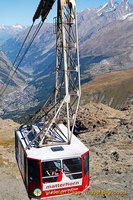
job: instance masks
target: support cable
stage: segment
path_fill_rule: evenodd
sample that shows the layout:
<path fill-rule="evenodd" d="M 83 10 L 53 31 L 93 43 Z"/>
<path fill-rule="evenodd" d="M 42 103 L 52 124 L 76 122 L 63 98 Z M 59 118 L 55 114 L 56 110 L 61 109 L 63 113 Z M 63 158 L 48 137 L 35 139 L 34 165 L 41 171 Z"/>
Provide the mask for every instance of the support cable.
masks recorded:
<path fill-rule="evenodd" d="M 13 77 L 22 61 L 24 58 L 26 54 L 34 40 L 39 31 L 43 24 L 43 23 L 47 17 L 48 14 L 52 8 L 53 4 L 54 4 L 55 0 L 41 0 L 37 9 L 32 20 L 33 20 L 33 23 L 29 30 L 29 31 L 20 49 L 12 66 L 11 69 L 10 69 L 7 77 L 8 77 L 7 79 L 5 88 L 3 89 L 3 86 L 1 88 L 0 101 L 2 98 L 4 93 Z M 29 33 L 30 33 L 35 21 L 41 16 L 41 21 L 38 26 L 26 50 L 17 66 L 14 71 L 10 79 L 10 74 L 14 67 L 14 65 L 16 61 L 19 56 L 22 49 L 29 35 Z M 3 90 L 2 92 L 2 88 Z"/>
<path fill-rule="evenodd" d="M 6 85 L 8 80 L 10 76 L 11 71 L 12 71 L 17 60 L 21 52 L 28 37 L 33 27 L 34 23 L 35 22 L 33 22 L 26 36 L 24 42 L 23 40 L 23 44 L 22 44 L 20 49 L 12 65 L 12 66 L 9 71 L 7 77 L 6 81 L 3 85 Z M 1 88 L 1 93 L 2 91 L 3 86 Z"/>
<path fill-rule="evenodd" d="M 7 88 L 9 84 L 16 72 L 18 68 L 23 60 L 25 56 L 32 44 L 34 40 L 41 28 L 43 24 L 42 20 L 38 25 L 30 41 L 28 46 L 27 47 L 23 55 L 15 69 L 11 77 L 8 78 L 10 78 L 6 84 L 6 86 L 3 90 L 0 97 L 1 99 L 3 95 Z M 19 52 L 14 62 L 16 62 L 17 58 L 19 55 L 21 51 L 20 51 Z M 22 49 L 24 45 L 24 44 L 26 42 L 24 42 L 21 48 L 22 51 Z M 26 41 L 28 36 L 27 36 L 26 37 L 25 41 Z M 26 34 L 29 35 L 30 32 L 28 32 L 28 34 Z M 31 29 L 30 30 L 31 32 Z"/>

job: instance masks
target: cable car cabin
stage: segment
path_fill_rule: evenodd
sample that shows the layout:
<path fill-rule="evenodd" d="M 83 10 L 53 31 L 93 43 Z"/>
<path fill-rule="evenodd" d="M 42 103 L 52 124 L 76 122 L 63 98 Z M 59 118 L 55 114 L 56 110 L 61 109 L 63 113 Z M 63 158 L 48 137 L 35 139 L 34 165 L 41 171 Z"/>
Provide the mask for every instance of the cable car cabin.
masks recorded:
<path fill-rule="evenodd" d="M 63 145 L 64 144 L 53 146 L 54 145 L 49 146 L 45 146 L 40 148 L 36 148 L 33 143 L 32 147 L 25 149 L 29 143 L 35 136 L 38 132 L 40 128 L 39 122 L 37 125 L 32 125 L 32 129 L 29 130 L 28 126 L 24 126 L 21 130 L 16 130 L 15 133 L 16 158 L 18 165 L 20 171 L 28 194 L 29 198 L 35 198 L 42 199 L 48 197 L 54 197 L 60 195 L 75 193 L 80 191 L 81 192 L 89 188 L 89 150 L 78 138 L 73 135 L 72 137 L 71 144 L 67 144 Z M 56 132 L 58 136 L 65 140 L 65 135 L 67 135 L 67 128 L 63 124 L 59 124 L 60 131 L 55 129 L 51 130 Z"/>

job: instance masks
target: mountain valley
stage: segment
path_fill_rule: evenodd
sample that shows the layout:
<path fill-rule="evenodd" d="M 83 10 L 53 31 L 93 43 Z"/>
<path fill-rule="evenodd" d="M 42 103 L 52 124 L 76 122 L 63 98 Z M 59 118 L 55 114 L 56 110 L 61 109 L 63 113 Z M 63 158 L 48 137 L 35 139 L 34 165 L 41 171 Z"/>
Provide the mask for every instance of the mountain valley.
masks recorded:
<path fill-rule="evenodd" d="M 126 0 L 119 2 L 112 0 L 103 6 L 96 8 L 87 8 L 79 13 L 78 14 L 78 24 L 79 38 L 80 54 L 81 76 L 81 82 L 83 86 L 82 103 L 83 104 L 90 102 L 90 100 L 99 101 L 111 106 L 119 108 L 124 104 L 131 102 L 132 104 L 132 91 L 123 93 L 121 93 L 119 98 L 116 91 L 121 87 L 122 92 L 122 80 L 116 77 L 119 73 L 124 75 L 125 70 L 133 68 L 133 26 L 132 22 L 133 18 L 133 3 Z M 30 113 L 39 108 L 39 107 L 48 97 L 51 91 L 53 90 L 55 81 L 55 66 L 56 44 L 55 46 L 56 39 L 56 35 L 53 34 L 53 24 L 44 23 L 44 24 L 25 58 L 21 64 L 19 71 L 21 74 L 21 82 L 19 86 L 13 86 L 12 89 L 7 91 L 6 95 L 2 101 L 0 112 L 2 117 L 6 118 L 10 117 L 16 120 L 22 117 L 24 113 Z M 1 47 L 2 51 L 7 55 L 9 59 L 13 62 L 24 39 L 29 29 L 27 28 L 4 43 Z M 91 80 L 98 76 L 97 80 L 100 79 L 104 80 L 104 76 L 104 74 L 109 73 L 114 71 L 118 71 L 115 76 L 117 80 L 117 84 L 113 87 L 117 89 L 112 89 L 110 94 L 110 87 L 106 86 L 106 92 L 98 89 L 99 82 L 97 82 L 96 90 L 91 88 L 91 93 L 84 85 L 92 84 Z M 26 47 L 33 33 L 36 27 L 35 25 L 29 38 L 26 43 Z M 126 81 L 126 87 L 130 88 L 131 81 Z M 2 77 L 4 73 L 0 72 L 0 77 Z M 6 76 L 5 79 L 1 78 L 4 83 L 7 76 Z M 111 84 L 111 78 L 109 78 L 109 84 Z M 105 75 L 107 80 L 109 75 Z M 117 100 L 121 97 L 121 101 Z M 123 98 L 125 102 L 121 102 Z M 110 77 L 114 75 L 111 73 Z M 24 82 L 22 84 L 22 78 Z"/>

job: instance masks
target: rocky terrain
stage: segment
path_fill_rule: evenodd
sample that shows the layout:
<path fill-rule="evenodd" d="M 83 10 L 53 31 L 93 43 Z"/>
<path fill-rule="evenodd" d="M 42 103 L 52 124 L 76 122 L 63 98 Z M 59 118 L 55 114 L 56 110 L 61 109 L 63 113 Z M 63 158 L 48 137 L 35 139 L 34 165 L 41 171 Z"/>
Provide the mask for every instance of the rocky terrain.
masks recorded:
<path fill-rule="evenodd" d="M 90 149 L 90 190 L 82 194 L 76 195 L 70 195 L 65 197 L 61 197 L 57 199 L 64 200 L 74 200 L 79 199 L 90 200 L 101 199 L 116 200 L 114 199 L 123 200 L 127 199 L 131 200 L 133 192 L 133 165 L 132 167 L 133 159 L 133 106 L 131 105 L 125 107 L 120 111 L 114 109 L 102 104 L 91 103 L 80 107 L 78 114 L 78 117 L 76 125 L 75 133 L 80 140 Z M 28 198 L 15 161 L 14 154 L 14 142 L 13 129 L 19 125 L 10 120 L 0 120 L 0 174 L 1 172 L 0 181 L 0 191 L 2 200 L 28 200 Z M 3 180 L 5 180 L 7 184 L 3 184 Z M 116 194 L 116 192 L 120 194 Z"/>

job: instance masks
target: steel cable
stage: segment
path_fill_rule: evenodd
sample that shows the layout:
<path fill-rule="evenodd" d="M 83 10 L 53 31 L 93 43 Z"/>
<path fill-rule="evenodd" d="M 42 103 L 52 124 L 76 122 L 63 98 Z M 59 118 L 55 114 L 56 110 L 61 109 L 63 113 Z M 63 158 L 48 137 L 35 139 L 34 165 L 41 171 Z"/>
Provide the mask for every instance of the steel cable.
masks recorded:
<path fill-rule="evenodd" d="M 41 28 L 43 24 L 42 20 L 38 25 L 29 43 L 29 44 L 26 49 L 23 55 L 15 69 L 12 75 L 11 76 L 10 78 L 9 76 L 9 81 L 7 78 L 8 82 L 7 82 L 5 87 L 1 93 L 0 98 L 2 98 L 4 93 L 6 90 L 9 84 L 16 72 L 18 68 L 23 60 L 25 56 L 32 44 L 34 40 Z M 15 63 L 24 45 L 24 44 L 28 37 L 29 33 L 29 31 L 24 41 L 18 54 L 14 62 Z M 14 65 L 12 68 L 13 70 Z M 33 28 L 33 25 L 32 26 Z M 31 32 L 31 29 L 30 30 Z M 11 74 L 11 71 L 10 72 Z"/>
<path fill-rule="evenodd" d="M 23 49 L 25 43 L 31 31 L 34 24 L 34 21 L 30 28 L 28 32 L 22 45 L 21 46 L 21 47 L 13 63 L 11 68 L 8 73 L 7 77 L 9 77 L 10 77 L 10 74 L 13 69 L 18 57 L 19 57 L 20 54 L 22 49 Z M 3 85 L 7 85 L 6 84 L 8 80 L 8 78 L 6 80 L 6 81 L 2 86 L 0 91 L 2 91 Z"/>

